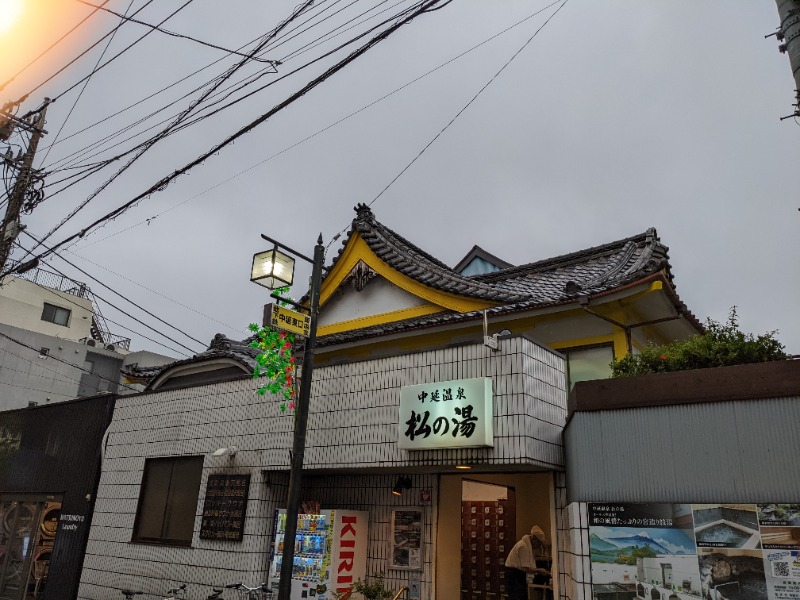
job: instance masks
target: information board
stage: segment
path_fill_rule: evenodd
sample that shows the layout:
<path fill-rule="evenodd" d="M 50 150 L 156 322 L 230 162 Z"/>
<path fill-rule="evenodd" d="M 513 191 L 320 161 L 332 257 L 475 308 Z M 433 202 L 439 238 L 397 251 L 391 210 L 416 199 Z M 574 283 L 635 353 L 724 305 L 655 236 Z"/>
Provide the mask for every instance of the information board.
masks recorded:
<path fill-rule="evenodd" d="M 213 474 L 208 477 L 200 533 L 200 539 L 227 541 L 242 541 L 250 481 L 250 475 L 220 474 Z"/>

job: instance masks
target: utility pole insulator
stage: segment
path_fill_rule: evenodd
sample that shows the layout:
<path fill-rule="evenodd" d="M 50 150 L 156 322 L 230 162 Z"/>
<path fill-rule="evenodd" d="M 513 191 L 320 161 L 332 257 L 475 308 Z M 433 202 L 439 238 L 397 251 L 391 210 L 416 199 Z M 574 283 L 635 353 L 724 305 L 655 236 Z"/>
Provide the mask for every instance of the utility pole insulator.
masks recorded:
<path fill-rule="evenodd" d="M 780 43 L 777 50 L 788 55 L 793 76 L 795 80 L 795 87 L 800 95 L 800 0 L 776 0 L 780 21 L 780 25 L 774 35 Z M 783 118 L 800 117 L 800 110 L 796 109 L 793 114 Z"/>
<path fill-rule="evenodd" d="M 19 170 L 9 197 L 7 208 L 0 227 L 2 234 L 0 241 L 0 273 L 4 272 L 14 242 L 19 234 L 24 228 L 20 221 L 20 215 L 26 195 L 33 181 L 33 163 L 39 142 L 44 131 L 45 118 L 50 99 L 46 99 L 33 125 L 30 142 L 26 151 L 22 158 Z"/>

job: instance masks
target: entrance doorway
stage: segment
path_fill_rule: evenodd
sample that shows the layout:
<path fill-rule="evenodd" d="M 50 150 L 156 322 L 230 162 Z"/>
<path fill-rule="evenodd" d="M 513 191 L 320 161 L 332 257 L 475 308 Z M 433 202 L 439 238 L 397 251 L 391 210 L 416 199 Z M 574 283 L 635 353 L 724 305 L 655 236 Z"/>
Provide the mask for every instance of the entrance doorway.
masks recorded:
<path fill-rule="evenodd" d="M 464 479 L 462 483 L 461 500 L 461 600 L 502 600 L 506 595 L 504 561 L 516 541 L 516 510 L 515 489 L 511 487 Z"/>
<path fill-rule="evenodd" d="M 60 498 L 40 496 L 15 496 L 0 495 L 0 600 L 35 600 L 41 597 L 46 581 L 60 514 L 61 502 Z"/>

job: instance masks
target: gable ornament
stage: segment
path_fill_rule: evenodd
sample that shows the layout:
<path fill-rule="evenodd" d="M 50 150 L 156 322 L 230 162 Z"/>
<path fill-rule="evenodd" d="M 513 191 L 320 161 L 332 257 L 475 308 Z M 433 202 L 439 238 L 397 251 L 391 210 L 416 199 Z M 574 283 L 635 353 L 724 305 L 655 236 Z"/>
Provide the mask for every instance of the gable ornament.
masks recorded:
<path fill-rule="evenodd" d="M 344 279 L 343 283 L 347 285 L 351 285 L 354 290 L 361 292 L 372 279 L 377 277 L 377 273 L 364 262 L 360 259 L 357 263 Z"/>

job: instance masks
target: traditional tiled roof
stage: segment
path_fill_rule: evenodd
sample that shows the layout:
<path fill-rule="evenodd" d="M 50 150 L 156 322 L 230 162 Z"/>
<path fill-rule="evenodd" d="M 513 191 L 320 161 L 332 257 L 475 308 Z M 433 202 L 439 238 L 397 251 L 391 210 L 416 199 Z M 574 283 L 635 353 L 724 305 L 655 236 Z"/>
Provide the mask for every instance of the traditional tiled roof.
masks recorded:
<path fill-rule="evenodd" d="M 355 207 L 357 213 L 347 237 L 332 266 L 338 261 L 351 236 L 357 232 L 375 255 L 395 270 L 429 287 L 460 296 L 480 299 L 496 302 L 521 301 L 526 299 L 526 294 L 504 289 L 495 285 L 485 283 L 479 279 L 463 276 L 376 220 L 370 208 L 362 203 Z"/>
<path fill-rule="evenodd" d="M 674 289 L 668 255 L 668 247 L 661 243 L 654 227 L 634 236 L 576 252 L 519 266 L 514 266 L 490 273 L 470 276 L 462 276 L 376 220 L 370 208 L 363 204 L 356 207 L 357 214 L 347 240 L 357 232 L 379 258 L 395 269 L 425 285 L 456 294 L 494 301 L 498 304 L 489 311 L 497 314 L 575 302 L 581 296 L 604 294 L 644 280 L 659 273 Z M 325 336 L 318 341 L 319 345 L 328 345 L 418 328 L 467 320 L 478 317 L 481 312 L 469 313 L 444 312 Z M 697 320 L 687 312 L 692 320 Z"/>
<path fill-rule="evenodd" d="M 674 294 L 667 247 L 661 243 L 654 228 L 628 238 L 564 255 L 519 266 L 511 266 L 495 272 L 471 276 L 463 276 L 392 230 L 378 222 L 368 206 L 361 204 L 356 207 L 357 215 L 339 253 L 330 267 L 336 264 L 352 236 L 358 234 L 374 253 L 389 266 L 424 285 L 457 295 L 481 299 L 495 303 L 488 313 L 498 315 L 576 302 L 580 297 L 602 295 L 636 284 L 661 278 L 668 283 L 678 309 L 699 327 L 697 321 Z M 123 371 L 124 376 L 136 381 L 151 381 L 170 368 L 217 358 L 229 358 L 239 362 L 246 370 L 252 370 L 259 351 L 249 347 L 250 339 L 234 341 L 218 333 L 207 350 L 190 358 L 153 368 L 126 367 Z M 482 317 L 482 311 L 463 313 L 448 311 L 319 337 L 316 345 L 325 346 L 411 330 L 472 320 Z"/>
<path fill-rule="evenodd" d="M 211 359 L 228 358 L 238 362 L 247 370 L 252 371 L 256 363 L 255 357 L 261 352 L 249 346 L 254 337 L 239 341 L 229 339 L 224 334 L 218 333 L 213 337 L 208 349 L 189 358 L 154 367 L 141 368 L 137 366 L 127 366 L 122 368 L 121 372 L 129 380 L 135 382 L 150 382 L 167 370 L 189 364 L 198 363 Z"/>

